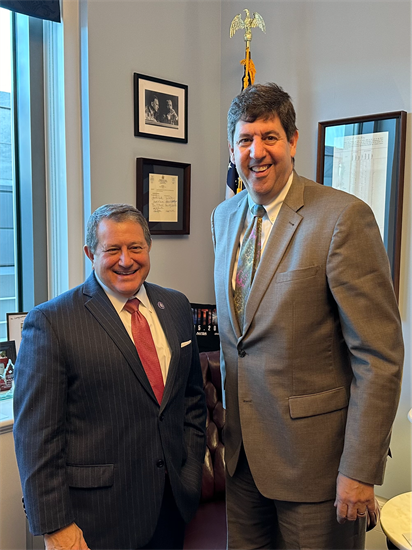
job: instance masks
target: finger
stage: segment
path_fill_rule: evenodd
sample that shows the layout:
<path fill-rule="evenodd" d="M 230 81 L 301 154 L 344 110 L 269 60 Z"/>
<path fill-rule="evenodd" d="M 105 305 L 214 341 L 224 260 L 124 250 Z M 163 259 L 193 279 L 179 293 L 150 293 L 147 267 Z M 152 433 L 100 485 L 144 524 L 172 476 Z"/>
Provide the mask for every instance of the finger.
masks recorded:
<path fill-rule="evenodd" d="M 370 513 L 374 513 L 376 514 L 379 507 L 379 506 L 378 502 L 375 497 L 374 499 L 367 503 L 367 509 L 369 512 Z"/>
<path fill-rule="evenodd" d="M 347 518 L 346 519 L 347 511 L 347 505 L 340 502 L 335 502 L 336 511 L 337 515 L 337 520 L 339 524 L 342 524 L 346 522 Z"/>
<path fill-rule="evenodd" d="M 356 521 L 356 520 L 358 516 L 358 512 L 357 507 L 349 505 L 348 508 L 346 516 L 348 521 Z"/>

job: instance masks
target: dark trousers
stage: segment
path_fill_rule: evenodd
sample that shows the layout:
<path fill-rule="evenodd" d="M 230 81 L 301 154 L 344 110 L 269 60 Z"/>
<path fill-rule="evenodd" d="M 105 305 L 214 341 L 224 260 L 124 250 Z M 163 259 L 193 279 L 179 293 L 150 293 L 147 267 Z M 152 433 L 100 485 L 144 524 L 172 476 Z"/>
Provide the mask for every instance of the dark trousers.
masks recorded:
<path fill-rule="evenodd" d="M 166 475 L 165 489 L 159 519 L 154 534 L 148 543 L 142 548 L 146 549 L 161 550 L 181 550 L 183 547 L 185 531 L 185 523 L 180 514 L 175 501 L 170 484 L 169 477 Z"/>

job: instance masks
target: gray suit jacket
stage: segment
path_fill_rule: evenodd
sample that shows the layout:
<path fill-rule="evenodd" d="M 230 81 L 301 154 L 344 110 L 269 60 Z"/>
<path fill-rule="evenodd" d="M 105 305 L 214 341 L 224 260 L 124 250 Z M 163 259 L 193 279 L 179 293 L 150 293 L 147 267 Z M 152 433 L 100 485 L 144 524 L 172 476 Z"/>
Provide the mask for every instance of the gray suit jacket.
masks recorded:
<path fill-rule="evenodd" d="M 241 334 L 235 315 L 231 282 L 236 252 L 247 209 L 247 195 L 245 191 L 218 206 L 212 216 L 212 230 L 215 249 L 215 287 L 227 411 L 225 434 L 226 463 L 230 475 L 234 474 L 242 440 L 253 476 L 259 490 L 268 498 L 300 502 L 314 502 L 334 498 L 338 470 L 352 478 L 374 484 L 382 484 L 392 424 L 399 399 L 403 353 L 400 318 L 392 286 L 387 256 L 373 214 L 367 205 L 353 196 L 300 177 L 294 172 L 293 183 L 273 227 L 258 268 L 245 311 L 245 328 Z"/>
<path fill-rule="evenodd" d="M 32 310 L 26 319 L 15 371 L 15 414 L 14 437 L 26 508 L 31 532 L 36 535 L 56 530 L 75 521 L 83 531 L 90 548 L 124 549 L 140 547 L 148 542 L 157 523 L 164 489 L 166 467 L 177 504 L 184 519 L 189 522 L 199 502 L 205 445 L 205 402 L 197 346 L 189 303 L 181 293 L 145 283 L 148 296 L 156 311 L 170 346 L 172 355 L 162 403 L 158 404 L 139 359 L 136 349 L 113 306 L 92 274 L 84 284 Z M 181 348 L 181 343 L 191 340 L 191 344 Z"/>

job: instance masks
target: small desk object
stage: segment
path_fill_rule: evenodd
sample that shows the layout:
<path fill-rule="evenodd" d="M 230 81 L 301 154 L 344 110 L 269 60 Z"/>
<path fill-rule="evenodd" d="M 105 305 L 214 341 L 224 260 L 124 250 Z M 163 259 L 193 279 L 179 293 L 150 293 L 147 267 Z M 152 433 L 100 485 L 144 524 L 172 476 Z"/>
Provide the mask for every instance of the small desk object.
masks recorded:
<path fill-rule="evenodd" d="M 412 509 L 411 505 L 412 499 L 412 492 L 408 492 L 396 496 L 386 502 L 382 508 L 380 521 L 382 529 L 389 541 L 397 548 L 401 550 L 412 550 Z"/>

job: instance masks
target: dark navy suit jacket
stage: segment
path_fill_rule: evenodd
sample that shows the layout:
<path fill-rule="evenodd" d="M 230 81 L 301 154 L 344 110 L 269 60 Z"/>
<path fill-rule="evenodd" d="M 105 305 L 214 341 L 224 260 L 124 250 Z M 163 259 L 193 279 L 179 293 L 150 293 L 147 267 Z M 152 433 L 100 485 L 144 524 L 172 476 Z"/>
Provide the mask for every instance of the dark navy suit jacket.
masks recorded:
<path fill-rule="evenodd" d="M 151 538 L 157 522 L 163 494 L 166 468 L 177 505 L 185 522 L 190 520 L 199 502 L 205 445 L 205 403 L 199 359 L 190 306 L 185 296 L 176 291 L 145 283 L 148 296 L 157 313 L 172 352 L 163 400 L 159 407 L 133 343 L 112 304 L 92 273 L 83 285 L 33 309 L 27 316 L 15 371 L 14 430 L 16 452 L 30 529 L 34 535 L 48 533 L 74 522 L 80 527 L 90 548 L 122 549 L 142 547 Z"/>

